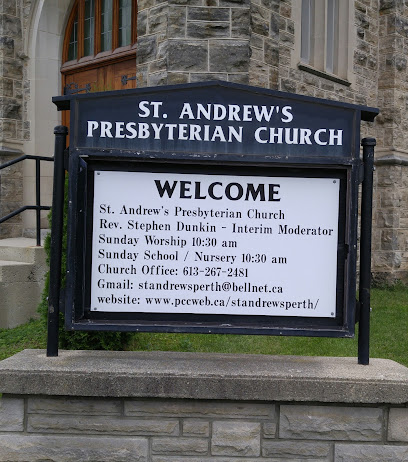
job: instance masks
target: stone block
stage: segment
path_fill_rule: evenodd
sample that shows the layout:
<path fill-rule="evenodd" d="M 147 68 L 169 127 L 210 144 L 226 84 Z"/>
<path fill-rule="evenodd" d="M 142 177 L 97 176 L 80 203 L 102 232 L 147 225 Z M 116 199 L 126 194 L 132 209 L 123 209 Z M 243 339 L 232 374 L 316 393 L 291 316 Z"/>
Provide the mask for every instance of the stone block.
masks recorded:
<path fill-rule="evenodd" d="M 210 425 L 208 421 L 199 420 L 191 419 L 185 419 L 182 424 L 182 431 L 184 436 L 197 436 L 208 437 L 210 430 Z"/>
<path fill-rule="evenodd" d="M 229 41 L 216 40 L 211 43 L 210 50 L 210 71 L 215 72 L 244 72 L 249 70 L 249 60 L 250 56 L 249 49 L 249 43 L 246 41 L 237 41 L 239 40 Z"/>
<path fill-rule="evenodd" d="M 230 10 L 227 8 L 202 7 L 201 7 L 190 7 L 187 11 L 187 17 L 188 21 L 230 21 Z"/>
<path fill-rule="evenodd" d="M 110 462 L 148 462 L 148 441 L 144 438 L 106 438 L 70 436 L 58 436 L 42 435 L 35 436 L 11 434 L 5 435 L 0 435 L 0 462 L 20 462 L 25 461 L 35 462 L 39 461 L 58 462 L 97 461 Z"/>
<path fill-rule="evenodd" d="M 219 6 L 222 7 L 247 7 L 250 5 L 251 1 L 252 0 L 219 0 Z"/>
<path fill-rule="evenodd" d="M 279 16 L 273 13 L 271 14 L 270 27 L 270 37 L 275 40 L 277 41 L 279 40 L 280 32 L 280 20 Z"/>
<path fill-rule="evenodd" d="M 231 11 L 231 36 L 235 38 L 248 38 L 250 35 L 250 20 L 249 9 L 237 8 L 233 8 Z"/>
<path fill-rule="evenodd" d="M 152 454 L 162 454 L 167 456 L 174 455 L 208 455 L 208 440 L 204 438 L 193 438 L 181 437 L 179 438 L 152 438 L 151 442 Z"/>
<path fill-rule="evenodd" d="M 150 17 L 163 14 L 167 15 L 168 11 L 168 3 L 169 2 L 165 1 L 156 0 L 156 6 L 150 9 L 149 11 L 149 15 Z"/>
<path fill-rule="evenodd" d="M 7 14 L 0 14 L 0 35 L 4 36 L 13 37 L 21 37 L 21 18 Z"/>
<path fill-rule="evenodd" d="M 169 0 L 169 4 L 172 5 L 178 5 L 197 6 L 201 6 L 203 5 L 203 1 L 201 0 Z"/>
<path fill-rule="evenodd" d="M 0 432 L 22 432 L 24 429 L 24 400 L 20 399 L 7 397 L 2 397 L 4 398 L 0 398 Z"/>
<path fill-rule="evenodd" d="M 0 97 L 0 117 L 6 119 L 10 119 L 21 120 L 22 114 L 22 110 L 21 103 L 14 98 L 10 98 Z"/>
<path fill-rule="evenodd" d="M 293 93 L 296 93 L 296 82 L 292 80 L 288 79 L 280 79 L 280 87 L 281 91 Z"/>
<path fill-rule="evenodd" d="M 138 0 L 138 12 L 142 11 L 146 9 L 154 7 L 155 3 L 155 0 Z"/>
<path fill-rule="evenodd" d="M 227 457 L 214 457 L 210 456 L 204 457 L 203 456 L 197 457 L 182 457 L 162 456 L 158 455 L 152 457 L 152 462 L 284 462 L 284 459 L 257 458 Z M 290 462 L 317 462 L 316 460 L 304 459 L 290 459 Z M 327 461 L 319 459 L 319 462 L 325 462 Z"/>
<path fill-rule="evenodd" d="M 261 62 L 251 60 L 250 66 L 250 70 L 249 74 L 250 84 L 254 86 L 266 88 L 268 86 L 269 76 L 269 69 L 267 65 Z"/>
<path fill-rule="evenodd" d="M 280 421 L 279 438 L 305 439 L 328 440 L 371 441 L 380 441 L 382 437 L 383 409 L 371 408 L 347 407 L 321 406 L 283 405 L 280 409 Z"/>
<path fill-rule="evenodd" d="M 163 72 L 158 72 L 153 74 L 149 74 L 148 77 L 148 85 L 151 86 L 159 86 L 166 85 L 167 83 L 167 71 L 161 71 Z"/>
<path fill-rule="evenodd" d="M 380 194 L 381 196 L 381 204 L 380 204 L 382 208 L 391 208 L 398 207 L 402 204 L 404 203 L 402 196 L 403 191 L 401 190 L 403 189 L 385 188 L 387 189 L 382 189 Z"/>
<path fill-rule="evenodd" d="M 148 10 L 138 11 L 137 22 L 137 34 L 138 38 L 139 38 L 147 34 L 147 28 L 148 14 Z"/>
<path fill-rule="evenodd" d="M 188 22 L 187 27 L 187 37 L 190 38 L 202 39 L 211 38 L 226 38 L 230 36 L 230 24 L 226 22 L 223 23 L 219 22 Z"/>
<path fill-rule="evenodd" d="M 15 48 L 15 41 L 13 38 L 4 36 L 0 38 L 0 57 L 5 57 L 14 58 Z"/>
<path fill-rule="evenodd" d="M 378 186 L 393 186 L 401 182 L 401 166 L 378 166 L 376 172 L 377 182 Z"/>
<path fill-rule="evenodd" d="M 168 49 L 168 53 L 169 71 L 179 71 L 202 72 L 208 70 L 208 47 L 206 42 L 200 41 L 191 41 L 173 40 L 169 42 Z"/>
<path fill-rule="evenodd" d="M 155 34 L 159 32 L 164 31 L 167 29 L 167 12 L 159 15 L 153 16 L 149 16 L 148 23 L 148 33 L 151 34 Z"/>
<path fill-rule="evenodd" d="M 404 249 L 404 245 L 405 237 L 403 232 L 399 230 L 389 229 L 385 229 L 381 231 L 381 250 L 394 250 L 396 251 Z"/>
<path fill-rule="evenodd" d="M 392 210 L 379 210 L 377 213 L 376 219 L 376 223 L 378 228 L 399 228 L 399 215 Z"/>
<path fill-rule="evenodd" d="M 408 446 L 398 446 L 388 445 L 384 446 L 378 445 L 358 445 L 336 444 L 335 447 L 335 453 L 334 462 L 406 462 L 408 459 Z"/>
<path fill-rule="evenodd" d="M 114 416 L 84 416 L 77 415 L 73 416 L 51 415 L 41 415 L 33 414 L 28 417 L 27 431 L 39 433 L 65 433 L 74 434 L 78 433 L 99 434 L 143 435 L 178 435 L 179 431 L 179 427 L 178 420 L 157 420 L 145 419 L 141 420 L 133 419 L 125 419 Z"/>
<path fill-rule="evenodd" d="M 215 421 L 213 424 L 213 429 L 211 443 L 211 449 L 212 455 L 233 456 L 254 456 L 256 457 L 260 455 L 260 437 L 261 427 L 260 423 L 243 421 Z"/>
<path fill-rule="evenodd" d="M 256 34 L 253 34 L 253 32 L 250 36 L 250 44 L 251 48 L 256 48 L 263 49 L 264 47 L 264 42 L 265 38 Z"/>
<path fill-rule="evenodd" d="M 13 80 L 4 78 L 0 78 L 0 96 L 11 97 L 13 97 L 14 94 L 13 89 Z"/>
<path fill-rule="evenodd" d="M 392 408 L 389 413 L 388 434 L 388 441 L 395 441 L 408 442 L 408 408 Z"/>
<path fill-rule="evenodd" d="M 156 59 L 157 49 L 157 41 L 155 36 L 147 36 L 145 37 L 139 37 L 138 42 L 138 46 L 137 51 L 138 49 L 136 60 L 137 64 L 143 64 Z"/>
<path fill-rule="evenodd" d="M 240 74 L 228 74 L 228 81 L 231 82 L 238 83 L 246 85 L 249 85 L 249 77 L 248 73 L 242 73 Z"/>
<path fill-rule="evenodd" d="M 322 460 L 328 460 L 331 452 L 331 444 L 329 443 L 304 442 L 286 441 L 264 441 L 262 444 L 262 457 L 273 457 L 289 459 L 291 460 L 296 459 L 301 459 L 305 458 L 315 460 L 322 458 L 325 458 Z"/>
<path fill-rule="evenodd" d="M 277 423 L 275 422 L 264 422 L 262 425 L 263 437 L 266 438 L 275 438 L 276 436 Z"/>
<path fill-rule="evenodd" d="M 203 401 L 181 400 L 164 400 L 162 401 L 136 400 L 125 401 L 125 416 L 162 416 L 191 417 L 205 417 L 242 418 L 249 418 L 254 417 L 256 418 L 267 419 L 275 416 L 275 406 L 255 403 L 231 402 Z"/>
<path fill-rule="evenodd" d="M 219 80 L 226 81 L 228 80 L 228 74 L 224 73 L 192 73 L 190 77 L 190 82 L 192 83 L 196 82 L 211 81 L 215 81 Z"/>
<path fill-rule="evenodd" d="M 378 251 L 373 254 L 372 261 L 372 266 L 373 270 L 377 270 L 390 271 L 397 269 L 401 267 L 402 259 L 401 252 L 393 251 L 395 252 L 385 251 Z"/>
<path fill-rule="evenodd" d="M 184 84 L 189 82 L 189 75 L 188 73 L 168 72 L 167 79 L 168 84 Z"/>
<path fill-rule="evenodd" d="M 0 13 L 4 13 L 9 15 L 12 16 L 17 16 L 17 4 L 16 0 L 3 0 L 0 4 Z"/>
<path fill-rule="evenodd" d="M 8 178 L 3 176 L 1 179 L 0 187 L 1 199 L 4 201 L 18 201 L 22 200 L 22 192 L 23 194 L 21 180 L 16 178 Z"/>
<path fill-rule="evenodd" d="M 148 66 L 149 74 L 152 74 L 156 72 L 162 72 L 166 71 L 167 67 L 167 60 L 165 59 L 162 59 L 151 62 Z"/>
<path fill-rule="evenodd" d="M 2 136 L 6 139 L 16 139 L 17 137 L 17 121 L 15 120 L 3 120 L 1 128 Z M 3 179 L 4 177 L 4 171 L 3 169 Z"/>
<path fill-rule="evenodd" d="M 268 37 L 269 35 L 269 22 L 262 19 L 260 16 L 256 15 L 251 15 L 251 27 L 253 32 L 262 36 Z"/>
<path fill-rule="evenodd" d="M 186 7 L 169 6 L 168 27 L 168 38 L 181 38 L 185 37 L 186 31 Z"/>
<path fill-rule="evenodd" d="M 277 66 L 279 65 L 279 49 L 276 45 L 276 43 L 270 40 L 265 40 L 264 53 L 264 60 L 268 65 Z"/>

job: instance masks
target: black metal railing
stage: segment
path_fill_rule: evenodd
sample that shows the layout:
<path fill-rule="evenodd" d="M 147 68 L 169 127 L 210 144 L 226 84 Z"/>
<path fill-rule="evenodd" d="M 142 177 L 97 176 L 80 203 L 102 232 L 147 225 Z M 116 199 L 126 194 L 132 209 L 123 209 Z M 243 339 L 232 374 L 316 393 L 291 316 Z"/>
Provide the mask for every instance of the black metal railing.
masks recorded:
<path fill-rule="evenodd" d="M 24 155 L 10 161 L 0 165 L 0 170 L 11 166 L 27 159 L 35 160 L 36 166 L 36 205 L 28 205 L 21 207 L 18 209 L 1 218 L 0 219 L 0 224 L 21 213 L 27 210 L 36 210 L 36 245 L 39 246 L 41 245 L 41 230 L 40 225 L 41 215 L 41 211 L 45 210 L 49 210 L 52 208 L 49 206 L 45 206 L 41 205 L 41 201 L 40 176 L 40 162 L 42 161 L 53 162 L 55 158 L 51 157 L 28 155 Z"/>

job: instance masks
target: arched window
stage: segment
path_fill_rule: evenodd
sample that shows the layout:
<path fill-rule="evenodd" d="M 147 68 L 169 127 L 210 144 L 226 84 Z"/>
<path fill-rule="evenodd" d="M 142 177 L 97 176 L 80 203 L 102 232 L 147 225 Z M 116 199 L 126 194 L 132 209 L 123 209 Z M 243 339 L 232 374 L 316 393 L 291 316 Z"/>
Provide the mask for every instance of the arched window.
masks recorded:
<path fill-rule="evenodd" d="M 61 72 L 63 89 L 64 93 L 114 90 L 131 88 L 135 88 L 136 60 L 136 41 L 137 7 L 136 0 L 76 0 L 67 24 L 64 41 Z"/>

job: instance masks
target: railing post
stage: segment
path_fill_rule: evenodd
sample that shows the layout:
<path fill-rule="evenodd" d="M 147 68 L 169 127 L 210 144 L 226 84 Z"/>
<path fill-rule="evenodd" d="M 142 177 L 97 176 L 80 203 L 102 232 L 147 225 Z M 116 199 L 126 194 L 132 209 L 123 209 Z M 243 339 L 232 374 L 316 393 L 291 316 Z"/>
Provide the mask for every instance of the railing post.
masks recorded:
<path fill-rule="evenodd" d="M 363 151 L 364 173 L 364 179 L 362 185 L 361 216 L 360 256 L 360 282 L 359 291 L 360 313 L 359 327 L 358 350 L 358 363 L 364 365 L 369 365 L 370 314 L 370 296 L 371 274 L 371 249 L 372 227 L 372 207 L 373 185 L 374 157 L 374 147 L 377 141 L 373 138 L 364 138 L 362 141 Z"/>
<path fill-rule="evenodd" d="M 64 193 L 65 174 L 64 165 L 64 151 L 66 147 L 66 138 L 68 131 L 67 127 L 63 126 L 58 126 L 54 130 L 55 140 L 54 169 L 52 216 L 51 242 L 50 257 L 50 282 L 48 305 L 48 322 L 47 355 L 49 357 L 58 356 L 59 306 L 61 282 L 62 237 L 63 229 Z"/>
<path fill-rule="evenodd" d="M 36 158 L 38 159 L 35 159 L 36 169 L 36 245 L 39 246 L 41 245 L 41 210 L 40 208 L 41 204 L 41 200 L 40 195 L 41 197 L 40 188 L 40 159 Z"/>

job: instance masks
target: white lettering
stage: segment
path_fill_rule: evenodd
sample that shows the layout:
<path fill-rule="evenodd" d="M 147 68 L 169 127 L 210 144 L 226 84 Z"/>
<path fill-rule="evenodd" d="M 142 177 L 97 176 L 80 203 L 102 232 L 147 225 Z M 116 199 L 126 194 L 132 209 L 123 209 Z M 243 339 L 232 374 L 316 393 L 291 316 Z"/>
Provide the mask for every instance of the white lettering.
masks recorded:
<path fill-rule="evenodd" d="M 300 131 L 300 140 L 299 144 L 312 144 L 311 139 L 310 141 L 311 131 L 310 129 L 305 129 L 301 128 Z"/>
<path fill-rule="evenodd" d="M 260 132 L 263 131 L 267 131 L 267 128 L 265 127 L 261 127 L 257 129 L 256 128 L 255 134 L 256 135 L 254 135 L 257 142 L 260 143 L 264 144 L 267 143 L 267 140 L 264 140 L 260 138 Z"/>
<path fill-rule="evenodd" d="M 194 116 L 191 107 L 189 103 L 184 103 L 183 108 L 182 110 L 179 118 L 182 119 L 183 119 L 185 115 L 187 115 L 189 119 L 194 119 Z"/>
<path fill-rule="evenodd" d="M 141 112 L 140 113 L 139 111 L 138 116 L 144 118 L 149 116 L 150 114 L 150 109 L 146 106 L 150 105 L 148 101 L 141 101 L 139 104 L 139 110 L 143 111 Z"/>
<path fill-rule="evenodd" d="M 292 107 L 290 106 L 286 106 L 282 108 L 282 112 L 286 119 L 282 118 L 282 122 L 287 123 L 291 122 L 293 119 L 293 114 L 291 113 L 292 109 Z"/>
<path fill-rule="evenodd" d="M 124 122 L 116 122 L 115 127 L 116 128 L 115 133 L 115 138 L 125 138 L 125 134 L 123 133 L 124 127 Z"/>
<path fill-rule="evenodd" d="M 335 144 L 335 140 L 337 140 L 337 145 L 340 146 L 342 145 L 342 136 L 343 130 L 339 130 L 331 129 L 329 131 L 329 145 L 333 145 Z M 337 135 L 336 133 L 337 131 Z"/>
<path fill-rule="evenodd" d="M 101 127 L 101 132 L 100 137 L 107 137 L 111 138 L 113 137 L 111 131 L 110 131 L 112 127 L 112 123 L 110 122 L 105 121 L 101 121 L 100 125 Z"/>
<path fill-rule="evenodd" d="M 88 121 L 88 128 L 87 137 L 93 137 L 93 131 L 97 129 L 99 127 L 99 123 L 96 121 Z"/>
<path fill-rule="evenodd" d="M 327 145 L 327 141 L 323 141 L 320 139 L 320 135 L 321 133 L 325 133 L 328 131 L 325 129 L 320 129 L 316 131 L 314 135 L 314 139 L 316 143 L 316 144 L 321 145 Z"/>

